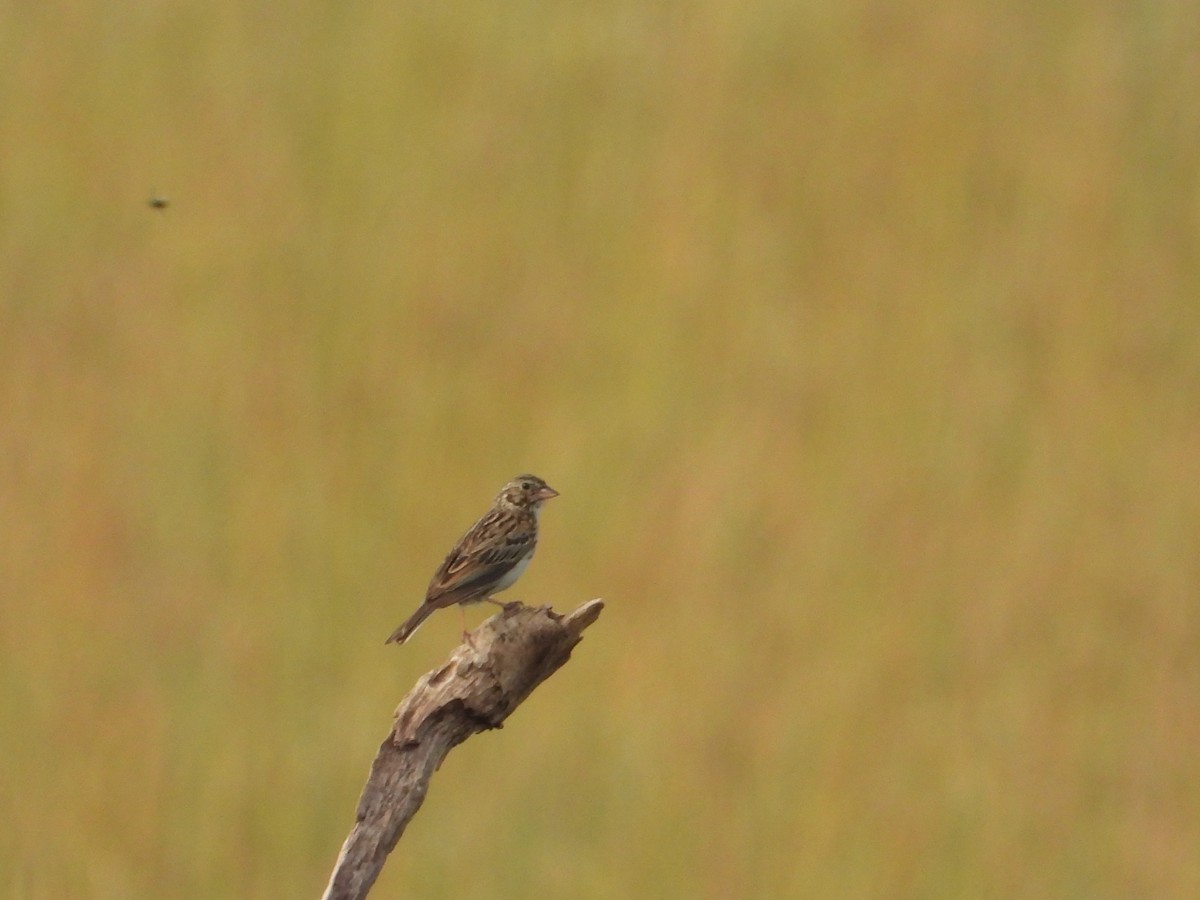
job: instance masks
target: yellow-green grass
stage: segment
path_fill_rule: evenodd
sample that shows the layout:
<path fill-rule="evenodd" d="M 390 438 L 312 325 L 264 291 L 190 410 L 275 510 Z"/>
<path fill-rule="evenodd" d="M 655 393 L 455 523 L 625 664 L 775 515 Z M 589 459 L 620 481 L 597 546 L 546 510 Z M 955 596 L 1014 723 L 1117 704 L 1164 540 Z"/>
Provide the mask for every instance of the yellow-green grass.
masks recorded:
<path fill-rule="evenodd" d="M 566 607 L 602 595 L 608 607 L 574 658 L 501 730 L 454 752 L 379 882 L 380 897 L 1191 897 L 1200 895 L 1200 162 L 1199 20 L 1185 3 L 601 3 L 11 4 L 0 20 L 0 895 L 17 898 L 298 897 L 321 891 L 393 705 L 457 641 L 457 615 L 436 616 L 406 647 L 381 642 L 413 607 L 442 554 L 508 476 L 533 469 L 557 487 L 537 561 L 511 596 Z"/>

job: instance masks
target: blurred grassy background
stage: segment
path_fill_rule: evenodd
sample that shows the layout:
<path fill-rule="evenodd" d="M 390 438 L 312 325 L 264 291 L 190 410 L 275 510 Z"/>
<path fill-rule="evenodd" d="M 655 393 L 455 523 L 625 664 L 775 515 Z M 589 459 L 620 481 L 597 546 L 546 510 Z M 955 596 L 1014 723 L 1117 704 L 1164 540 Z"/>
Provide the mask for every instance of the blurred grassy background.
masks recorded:
<path fill-rule="evenodd" d="M 436 617 L 399 651 L 381 641 L 414 607 L 441 556 L 511 474 L 535 470 L 563 493 L 546 511 L 541 554 L 512 597 L 566 607 L 602 595 L 609 607 L 570 663 L 499 731 L 454 752 L 376 889 L 380 897 L 1192 897 L 1200 895 L 1200 228 L 1200 21 L 1189 3 L 717 3 L 100 3 L 8 4 L 0 16 L 0 807 L 0 893 L 16 898 L 317 897 L 352 821 L 357 796 L 394 704 L 457 641 L 458 615 Z M 155 190 L 173 200 L 165 212 L 145 206 Z"/>

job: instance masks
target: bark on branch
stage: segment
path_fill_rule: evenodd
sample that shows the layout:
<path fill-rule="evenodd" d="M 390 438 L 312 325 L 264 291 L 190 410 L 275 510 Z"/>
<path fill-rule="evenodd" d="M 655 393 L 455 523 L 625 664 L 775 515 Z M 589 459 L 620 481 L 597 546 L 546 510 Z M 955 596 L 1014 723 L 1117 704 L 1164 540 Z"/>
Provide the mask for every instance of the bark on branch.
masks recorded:
<path fill-rule="evenodd" d="M 471 643 L 459 646 L 444 664 L 421 677 L 396 710 L 392 730 L 380 746 L 358 805 L 355 824 L 344 844 L 323 897 L 327 900 L 361 900 L 367 896 L 389 854 L 425 798 L 429 781 L 451 749 L 479 731 L 502 727 L 502 723 L 533 690 L 568 660 L 584 629 L 596 621 L 603 607 L 602 600 L 591 600 L 564 617 L 547 607 L 533 608 L 514 603 L 483 623 L 471 636 Z"/>

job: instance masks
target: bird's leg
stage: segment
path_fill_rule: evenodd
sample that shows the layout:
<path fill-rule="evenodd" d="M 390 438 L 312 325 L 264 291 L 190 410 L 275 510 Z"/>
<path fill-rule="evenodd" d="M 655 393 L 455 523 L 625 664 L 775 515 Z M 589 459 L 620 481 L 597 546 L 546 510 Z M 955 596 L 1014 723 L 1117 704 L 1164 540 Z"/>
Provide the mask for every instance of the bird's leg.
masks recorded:
<path fill-rule="evenodd" d="M 462 638 L 464 642 L 473 649 L 476 649 L 466 625 L 465 614 L 465 607 L 461 604 L 459 604 L 461 622 L 462 624 Z"/>

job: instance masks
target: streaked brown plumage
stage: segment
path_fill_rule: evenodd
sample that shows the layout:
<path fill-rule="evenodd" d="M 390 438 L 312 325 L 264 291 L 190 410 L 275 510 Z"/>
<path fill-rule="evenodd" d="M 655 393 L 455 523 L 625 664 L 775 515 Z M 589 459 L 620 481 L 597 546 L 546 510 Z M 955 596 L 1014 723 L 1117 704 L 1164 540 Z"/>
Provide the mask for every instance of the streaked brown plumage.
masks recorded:
<path fill-rule="evenodd" d="M 435 573 L 429 585 L 424 602 L 407 621 L 394 631 L 385 643 L 404 643 L 433 611 L 457 604 L 466 604 L 490 600 L 492 595 L 510 587 L 524 571 L 533 555 L 537 543 L 539 510 L 543 502 L 557 496 L 557 492 L 536 476 L 527 474 L 513 479 L 498 494 L 491 509 L 463 535 Z"/>

